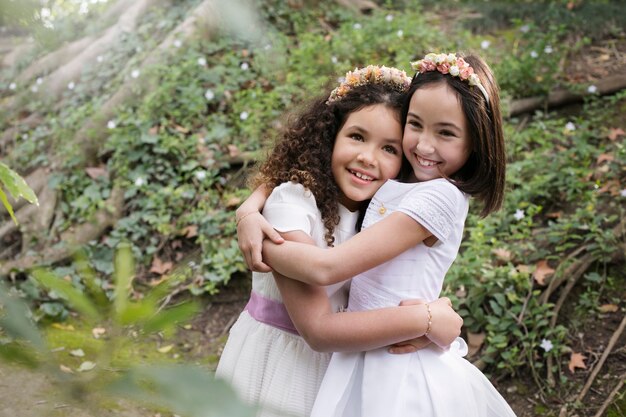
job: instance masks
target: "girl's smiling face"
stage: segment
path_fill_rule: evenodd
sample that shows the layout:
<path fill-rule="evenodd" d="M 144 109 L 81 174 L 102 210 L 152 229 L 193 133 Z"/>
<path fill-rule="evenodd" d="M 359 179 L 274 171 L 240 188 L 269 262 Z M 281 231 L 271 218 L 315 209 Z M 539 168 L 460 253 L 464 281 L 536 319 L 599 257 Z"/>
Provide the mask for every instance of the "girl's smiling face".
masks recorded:
<path fill-rule="evenodd" d="M 333 175 L 340 191 L 340 202 L 350 210 L 357 210 L 362 202 L 371 198 L 386 180 L 397 176 L 401 167 L 402 157 L 402 128 L 397 112 L 382 104 L 378 104 L 363 108 L 350 114 L 337 135 L 333 149 L 331 165 Z"/>
<path fill-rule="evenodd" d="M 410 100 L 403 139 L 403 151 L 413 170 L 413 179 L 419 181 L 425 181 L 445 176 L 449 177 L 461 169 L 468 159 L 471 151 L 469 134 L 467 130 L 467 122 L 458 97 L 454 91 L 444 82 L 434 84 L 430 84 L 416 90 Z"/>

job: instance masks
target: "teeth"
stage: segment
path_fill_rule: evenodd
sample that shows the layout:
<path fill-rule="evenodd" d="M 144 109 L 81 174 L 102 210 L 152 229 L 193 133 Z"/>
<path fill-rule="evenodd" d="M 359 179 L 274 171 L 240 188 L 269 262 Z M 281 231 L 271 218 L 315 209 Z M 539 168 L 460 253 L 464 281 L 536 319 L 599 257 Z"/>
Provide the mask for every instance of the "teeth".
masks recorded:
<path fill-rule="evenodd" d="M 433 166 L 437 164 L 437 162 L 427 160 L 417 157 L 417 160 L 420 165 L 429 167 Z"/>
<path fill-rule="evenodd" d="M 363 180 L 370 181 L 372 181 L 374 178 L 362 173 L 354 171 L 351 171 L 353 175 L 354 175 Z"/>

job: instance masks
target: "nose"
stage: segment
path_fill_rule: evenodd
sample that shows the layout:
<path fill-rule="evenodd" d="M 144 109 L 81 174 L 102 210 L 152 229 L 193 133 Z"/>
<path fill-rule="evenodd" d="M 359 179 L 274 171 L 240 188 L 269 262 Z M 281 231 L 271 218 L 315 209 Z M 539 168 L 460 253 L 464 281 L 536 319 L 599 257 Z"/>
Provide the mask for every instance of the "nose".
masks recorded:
<path fill-rule="evenodd" d="M 357 160 L 367 166 L 371 166 L 375 165 L 376 161 L 376 160 L 373 149 L 369 147 L 366 148 L 361 150 L 361 151 L 357 156 Z"/>
<path fill-rule="evenodd" d="M 430 135 L 426 133 L 422 133 L 419 137 L 417 142 L 416 149 L 419 153 L 426 155 L 434 152 L 434 146 L 433 139 Z"/>

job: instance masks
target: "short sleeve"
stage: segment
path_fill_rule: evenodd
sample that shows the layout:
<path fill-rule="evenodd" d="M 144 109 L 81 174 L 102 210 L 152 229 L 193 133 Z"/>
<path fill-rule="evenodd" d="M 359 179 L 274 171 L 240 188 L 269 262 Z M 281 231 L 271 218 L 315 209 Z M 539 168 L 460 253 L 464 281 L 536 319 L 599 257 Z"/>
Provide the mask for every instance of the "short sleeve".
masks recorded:
<path fill-rule="evenodd" d="M 464 216 L 467 212 L 468 202 L 467 196 L 458 189 L 455 185 L 444 179 L 437 179 L 421 183 L 409 192 L 401 201 L 397 210 L 410 216 L 433 234 L 440 242 L 445 242 L 450 236 L 456 224 L 465 220 Z"/>
<path fill-rule="evenodd" d="M 273 189 L 265 204 L 263 211 L 263 215 L 274 228 L 280 232 L 285 232 L 301 230 L 311 236 L 314 225 L 319 214 L 314 197 L 310 191 L 300 184 L 293 182 L 286 182 Z"/>

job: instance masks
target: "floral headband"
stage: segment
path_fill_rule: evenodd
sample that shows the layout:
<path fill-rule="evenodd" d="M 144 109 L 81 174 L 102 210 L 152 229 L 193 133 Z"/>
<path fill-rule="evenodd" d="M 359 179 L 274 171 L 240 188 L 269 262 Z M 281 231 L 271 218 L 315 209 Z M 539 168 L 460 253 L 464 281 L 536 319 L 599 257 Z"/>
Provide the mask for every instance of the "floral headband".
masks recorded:
<path fill-rule="evenodd" d="M 407 76 L 405 72 L 392 67 L 369 65 L 369 66 L 346 73 L 345 78 L 331 93 L 326 104 L 339 100 L 343 97 L 351 90 L 356 87 L 368 84 L 379 84 L 386 85 L 400 92 L 405 92 L 409 87 L 411 82 L 411 78 Z"/>
<path fill-rule="evenodd" d="M 489 97 L 477 74 L 474 73 L 474 69 L 462 58 L 452 53 L 448 54 L 442 53 L 441 54 L 429 53 L 422 59 L 411 63 L 411 68 L 419 73 L 423 73 L 437 70 L 443 74 L 449 74 L 454 77 L 458 77 L 464 81 L 468 81 L 470 86 L 476 86 L 482 93 L 489 104 Z"/>

